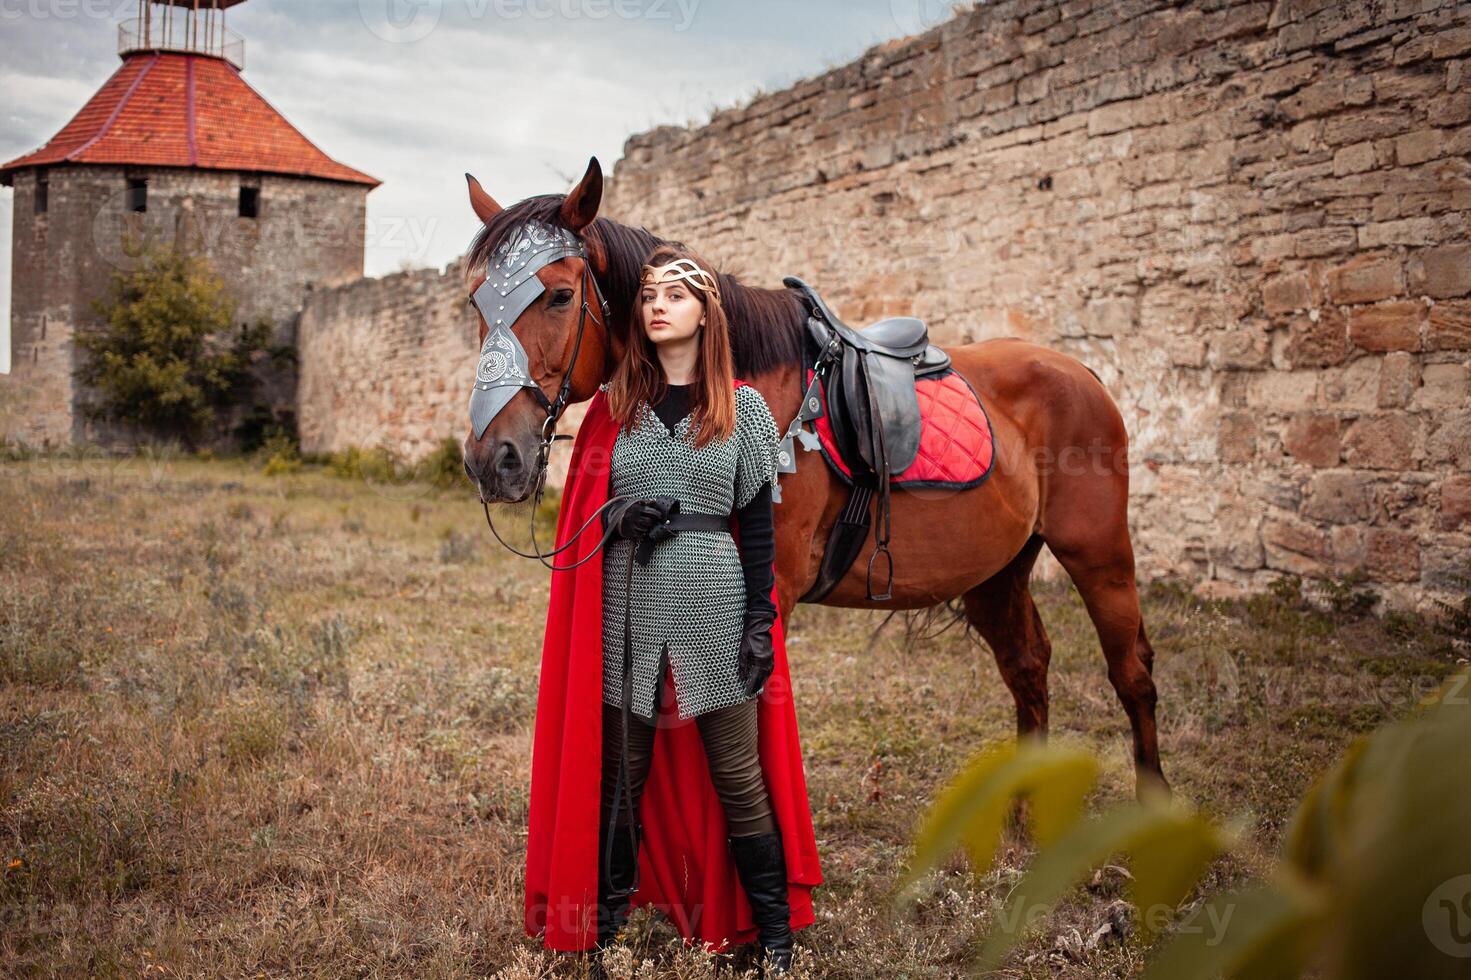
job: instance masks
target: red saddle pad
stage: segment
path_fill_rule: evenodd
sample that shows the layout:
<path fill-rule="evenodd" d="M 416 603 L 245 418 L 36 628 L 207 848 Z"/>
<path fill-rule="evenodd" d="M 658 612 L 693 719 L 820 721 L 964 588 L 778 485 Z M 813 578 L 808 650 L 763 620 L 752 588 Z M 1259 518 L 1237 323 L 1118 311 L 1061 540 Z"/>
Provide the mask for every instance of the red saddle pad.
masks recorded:
<path fill-rule="evenodd" d="M 892 478 L 889 486 L 899 488 L 909 486 L 960 490 L 976 486 L 990 474 L 994 458 L 993 433 L 989 419 L 977 395 L 963 376 L 952 368 L 917 380 L 916 393 L 922 419 L 920 444 L 916 458 L 903 472 Z M 828 418 L 825 388 L 821 380 L 818 386 L 824 412 L 814 423 L 824 458 L 845 481 L 851 483 L 851 471 L 842 459 Z M 804 385 L 811 382 L 812 371 L 808 367 L 804 373 Z"/>

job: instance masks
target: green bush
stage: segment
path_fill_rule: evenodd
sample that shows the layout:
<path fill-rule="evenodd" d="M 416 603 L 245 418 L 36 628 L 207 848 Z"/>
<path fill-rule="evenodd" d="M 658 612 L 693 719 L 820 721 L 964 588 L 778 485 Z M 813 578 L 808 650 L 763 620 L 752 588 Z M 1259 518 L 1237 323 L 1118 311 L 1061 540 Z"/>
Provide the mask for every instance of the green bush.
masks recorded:
<path fill-rule="evenodd" d="M 397 463 L 393 455 L 385 448 L 362 448 L 355 446 L 330 454 L 326 466 L 328 473 L 339 478 L 353 480 L 359 479 L 380 482 L 387 482 L 395 479 L 398 472 Z"/>
<path fill-rule="evenodd" d="M 340 478 L 379 483 L 427 483 L 440 489 L 454 489 L 466 483 L 461 445 L 456 437 L 446 436 L 425 456 L 412 463 L 387 447 L 352 447 L 327 455 L 323 461 L 328 473 Z"/>
<path fill-rule="evenodd" d="M 1332 612 L 1342 617 L 1358 619 L 1371 614 L 1379 598 L 1368 585 L 1368 575 L 1361 569 L 1357 569 L 1339 578 L 1322 580 L 1318 585 L 1318 591 Z"/>
<path fill-rule="evenodd" d="M 460 440 L 452 436 L 447 436 L 420 462 L 417 468 L 424 479 L 443 489 L 451 489 L 466 483 L 466 478 L 463 461 L 463 450 Z"/>
<path fill-rule="evenodd" d="M 273 477 L 298 472 L 302 467 L 302 460 L 287 446 L 272 452 L 266 459 L 262 467 L 263 475 Z"/>
<path fill-rule="evenodd" d="M 269 345 L 273 328 L 269 318 L 236 326 L 236 302 L 204 257 L 191 255 L 167 244 L 139 251 L 141 261 L 137 270 L 114 273 L 108 295 L 93 304 L 102 324 L 77 331 L 75 343 L 82 356 L 75 376 L 95 394 L 84 409 L 91 418 L 129 424 L 157 437 L 180 439 L 192 449 L 199 438 L 209 435 L 219 412 L 248 396 L 258 383 L 251 367 L 258 356 L 278 354 Z"/>
<path fill-rule="evenodd" d="M 267 434 L 255 454 L 258 459 L 263 460 L 262 471 L 265 476 L 276 476 L 300 471 L 303 464 L 294 430 L 289 431 L 278 426 Z"/>

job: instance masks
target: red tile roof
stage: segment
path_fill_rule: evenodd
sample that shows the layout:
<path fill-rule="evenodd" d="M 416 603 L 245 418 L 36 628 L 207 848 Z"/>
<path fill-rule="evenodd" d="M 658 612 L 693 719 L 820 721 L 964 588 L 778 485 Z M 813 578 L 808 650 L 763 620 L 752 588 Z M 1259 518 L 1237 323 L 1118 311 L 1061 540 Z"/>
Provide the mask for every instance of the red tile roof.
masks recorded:
<path fill-rule="evenodd" d="M 0 166 L 0 182 L 10 185 L 12 172 L 23 167 L 69 162 L 181 167 L 282 173 L 378 186 L 382 181 L 331 159 L 294 127 L 245 81 L 237 68 L 221 58 L 189 52 L 133 52 L 77 115 L 42 148 Z"/>

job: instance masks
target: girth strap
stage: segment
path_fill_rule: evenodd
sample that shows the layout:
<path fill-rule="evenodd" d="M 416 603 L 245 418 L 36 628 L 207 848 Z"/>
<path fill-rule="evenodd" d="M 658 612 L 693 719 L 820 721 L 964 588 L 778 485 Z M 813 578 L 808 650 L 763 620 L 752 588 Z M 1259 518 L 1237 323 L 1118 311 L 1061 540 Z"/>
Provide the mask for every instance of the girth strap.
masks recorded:
<path fill-rule="evenodd" d="M 816 580 L 797 601 L 807 603 L 820 603 L 837 585 L 857 558 L 871 526 L 869 511 L 875 489 L 854 478 L 847 502 L 830 530 Z"/>

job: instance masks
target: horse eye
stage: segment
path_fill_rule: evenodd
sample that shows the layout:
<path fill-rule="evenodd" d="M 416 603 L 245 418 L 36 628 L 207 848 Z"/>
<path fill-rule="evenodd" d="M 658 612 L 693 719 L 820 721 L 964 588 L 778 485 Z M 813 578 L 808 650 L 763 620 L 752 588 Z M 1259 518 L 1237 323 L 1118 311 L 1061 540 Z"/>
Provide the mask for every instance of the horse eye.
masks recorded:
<path fill-rule="evenodd" d="M 570 289 L 557 289 L 553 294 L 552 305 L 557 306 L 564 306 L 568 304 L 572 301 L 573 291 Z"/>

